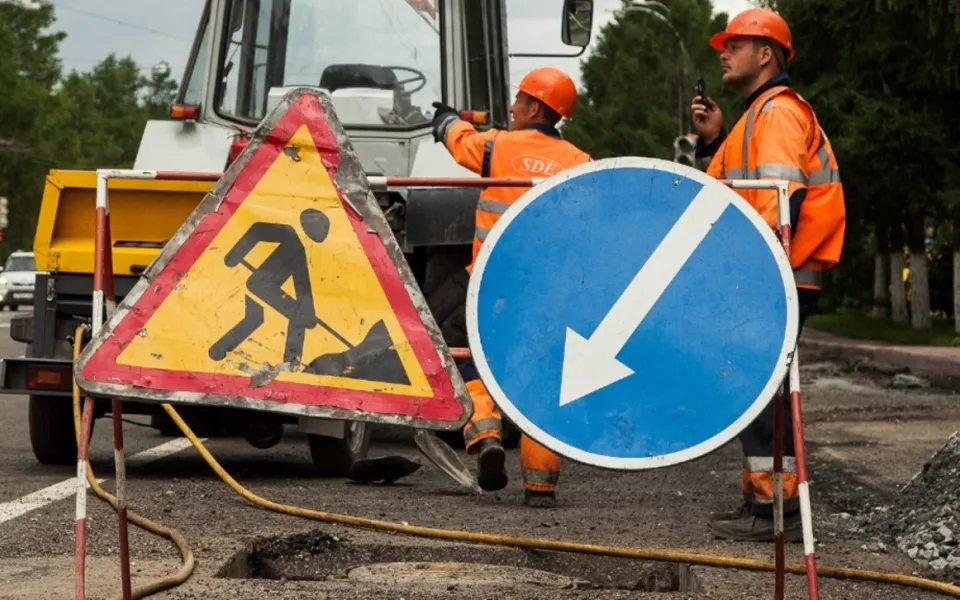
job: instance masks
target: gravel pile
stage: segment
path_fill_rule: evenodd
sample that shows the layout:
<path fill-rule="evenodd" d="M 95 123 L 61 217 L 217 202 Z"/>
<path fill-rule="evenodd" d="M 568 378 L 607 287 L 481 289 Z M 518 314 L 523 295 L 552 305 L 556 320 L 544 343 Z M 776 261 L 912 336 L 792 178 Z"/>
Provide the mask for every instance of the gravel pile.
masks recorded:
<path fill-rule="evenodd" d="M 883 527 L 893 538 L 898 548 L 920 564 L 942 573 L 950 578 L 960 581 L 960 432 L 956 432 L 924 466 L 923 470 L 901 491 L 895 505 L 882 512 L 873 525 Z"/>

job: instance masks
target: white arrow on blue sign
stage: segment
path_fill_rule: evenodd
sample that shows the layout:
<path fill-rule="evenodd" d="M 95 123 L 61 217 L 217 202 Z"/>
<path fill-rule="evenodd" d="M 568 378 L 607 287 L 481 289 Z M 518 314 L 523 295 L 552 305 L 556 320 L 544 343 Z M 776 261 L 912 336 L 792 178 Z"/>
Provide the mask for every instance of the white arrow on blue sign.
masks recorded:
<path fill-rule="evenodd" d="M 699 458 L 730 441 L 755 419 L 783 383 L 796 342 L 798 321 L 797 293 L 791 265 L 774 232 L 745 200 L 724 184 L 695 169 L 659 159 L 627 157 L 598 160 L 568 170 L 531 189 L 507 210 L 488 236 L 478 256 L 467 293 L 467 323 L 470 346 L 481 377 L 502 412 L 526 434 L 557 453 L 582 463 L 611 469 L 638 470 L 664 467 Z"/>

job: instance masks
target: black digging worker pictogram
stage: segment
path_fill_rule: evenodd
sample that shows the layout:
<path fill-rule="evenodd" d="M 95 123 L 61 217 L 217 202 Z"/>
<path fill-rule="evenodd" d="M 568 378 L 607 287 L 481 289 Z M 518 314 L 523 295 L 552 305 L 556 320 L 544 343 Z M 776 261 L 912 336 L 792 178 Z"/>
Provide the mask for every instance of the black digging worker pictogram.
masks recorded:
<path fill-rule="evenodd" d="M 295 228 L 290 224 L 257 222 L 251 226 L 225 256 L 224 263 L 227 267 L 243 266 L 252 273 L 246 282 L 245 312 L 242 319 L 209 348 L 208 353 L 213 360 L 221 361 L 264 324 L 264 309 L 261 302 L 278 312 L 288 321 L 283 360 L 286 364 L 301 365 L 306 331 L 319 325 L 345 346 L 348 351 L 320 356 L 310 362 L 303 372 L 409 384 L 408 378 L 383 321 L 375 323 L 360 344 L 354 345 L 317 316 L 305 247 Z M 326 240 L 330 229 L 330 219 L 320 210 L 308 209 L 300 214 L 300 225 L 306 237 L 318 244 Z M 247 256 L 260 243 L 277 244 L 270 255 L 257 267 L 246 261 Z M 292 278 L 294 296 L 290 296 L 281 287 Z"/>

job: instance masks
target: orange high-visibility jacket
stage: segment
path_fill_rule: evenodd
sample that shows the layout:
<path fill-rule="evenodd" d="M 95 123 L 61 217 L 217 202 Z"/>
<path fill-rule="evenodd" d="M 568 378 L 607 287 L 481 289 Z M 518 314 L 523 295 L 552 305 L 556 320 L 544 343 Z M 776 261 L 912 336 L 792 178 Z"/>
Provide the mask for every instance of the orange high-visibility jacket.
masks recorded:
<path fill-rule="evenodd" d="M 837 162 L 830 143 L 822 129 L 811 106 L 797 92 L 786 86 L 778 85 L 760 93 L 723 141 L 706 170 L 708 174 L 720 179 L 781 179 L 789 181 L 789 193 L 792 199 L 798 190 L 806 190 L 792 236 L 790 257 L 798 287 L 819 290 L 821 286 L 822 273 L 835 267 L 840 259 L 845 231 L 845 201 Z M 777 193 L 772 190 L 736 190 L 740 195 L 752 205 L 772 228 L 778 229 Z"/>
<path fill-rule="evenodd" d="M 441 131 L 445 145 L 459 164 L 483 177 L 507 177 L 540 178 L 549 177 L 563 170 L 591 160 L 590 156 L 569 142 L 561 138 L 555 128 L 542 125 L 533 125 L 520 130 L 498 130 L 494 128 L 480 133 L 467 121 L 455 120 Z M 467 271 L 471 271 L 484 239 L 507 208 L 529 189 L 525 187 L 491 187 L 482 189 L 476 213 L 472 260 Z"/>

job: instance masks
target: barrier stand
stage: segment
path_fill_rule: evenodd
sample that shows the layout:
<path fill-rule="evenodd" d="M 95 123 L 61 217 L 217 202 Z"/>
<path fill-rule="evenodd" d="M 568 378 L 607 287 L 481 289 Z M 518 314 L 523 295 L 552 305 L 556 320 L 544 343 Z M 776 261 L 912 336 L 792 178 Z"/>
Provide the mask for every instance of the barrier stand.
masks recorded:
<path fill-rule="evenodd" d="M 803 535 L 804 559 L 809 600 L 819 600 L 819 588 L 816 568 L 815 547 L 812 525 L 812 516 L 806 459 L 799 374 L 798 339 L 790 361 L 788 376 L 796 469 Z M 783 429 L 784 409 L 782 396 L 774 399 L 774 519 L 775 541 L 775 596 L 777 600 L 782 600 L 784 592 L 785 553 L 783 535 Z M 777 190 L 778 210 L 778 220 L 780 240 L 788 257 L 790 256 L 792 236 L 788 184 L 786 180 L 721 180 L 733 189 L 773 189 Z"/>
<path fill-rule="evenodd" d="M 92 334 L 96 335 L 103 324 L 103 309 L 106 301 L 109 316 L 115 308 L 109 222 L 108 179 L 137 179 L 218 181 L 224 173 L 113 169 L 98 169 L 97 174 L 97 209 Z M 798 355 L 795 347 L 789 367 L 790 400 L 804 547 L 804 560 L 809 600 L 819 600 L 819 595 L 802 418 Z M 783 533 L 783 398 L 779 394 L 774 400 L 774 513 L 775 545 L 775 599 L 780 600 L 784 598 L 785 556 Z M 366 178 L 370 188 L 377 190 L 406 187 L 531 187 L 543 182 L 544 178 L 529 178 L 385 177 L 375 176 Z M 86 463 L 88 459 L 93 400 L 87 396 L 84 407 L 83 428 L 78 456 L 78 478 L 76 531 L 77 543 L 77 600 L 84 600 Z M 126 523 L 125 480 L 120 400 L 113 400 L 114 445 L 117 474 L 117 492 L 124 599 L 130 598 L 129 552 Z M 780 240 L 788 257 L 791 243 L 788 184 L 785 180 L 719 180 L 733 189 L 776 190 L 778 198 L 778 216 Z M 452 358 L 459 360 L 470 359 L 470 348 L 449 348 Z"/>
<path fill-rule="evenodd" d="M 109 319 L 116 309 L 109 212 L 108 183 L 110 179 L 150 179 L 173 180 L 217 181 L 223 173 L 202 173 L 108 169 L 97 169 L 94 274 L 91 335 L 96 336 L 103 326 L 105 316 Z M 132 593 L 130 566 L 127 506 L 125 488 L 126 479 L 122 419 L 122 403 L 120 399 L 112 399 L 111 406 L 114 445 L 117 509 L 122 595 L 123 600 L 130 600 Z M 86 514 L 86 472 L 89 459 L 89 449 L 94 399 L 87 395 L 84 403 L 81 442 L 78 452 L 76 513 L 75 533 L 76 541 L 76 584 L 75 596 L 77 600 L 85 600 Z"/>
<path fill-rule="evenodd" d="M 110 230 L 109 207 L 107 197 L 108 178 L 97 171 L 97 184 L 95 238 L 95 255 L 91 334 L 96 335 L 103 327 L 104 313 L 108 319 L 116 309 L 112 254 L 112 238 Z M 111 409 L 114 443 L 114 448 L 119 546 L 121 565 L 122 600 L 130 600 L 132 592 L 129 553 L 129 542 L 127 512 L 125 498 L 125 463 L 122 421 L 122 407 L 120 399 L 111 399 Z"/>
<path fill-rule="evenodd" d="M 109 213 L 109 196 L 108 185 L 110 179 L 149 179 L 160 180 L 217 181 L 223 176 L 223 172 L 199 172 L 115 169 L 97 169 L 94 274 L 91 336 L 97 335 L 103 326 L 105 315 L 108 320 L 116 308 Z M 85 600 L 86 516 L 86 473 L 89 460 L 89 448 L 95 400 L 88 395 L 84 401 L 80 443 L 78 450 L 75 534 L 75 600 Z M 122 404 L 120 399 L 112 399 L 111 405 L 114 445 L 118 530 L 121 565 L 122 600 L 131 599 L 131 583 L 128 526 L 125 486 L 125 462 L 122 421 Z M 372 189 L 419 186 L 440 187 L 532 187 L 544 179 L 490 178 L 414 178 L 370 177 L 368 181 Z"/>
<path fill-rule="evenodd" d="M 819 600 L 819 592 L 812 525 L 812 515 L 807 472 L 800 389 L 798 352 L 796 346 L 789 365 L 789 374 L 785 381 L 789 383 L 789 398 L 793 423 L 794 448 L 803 533 L 805 570 L 809 600 Z M 774 450 L 773 455 L 774 505 L 775 578 L 774 592 L 776 600 L 783 600 L 785 592 L 785 556 L 783 506 L 783 435 L 785 412 L 783 391 L 774 397 Z M 733 189 L 773 190 L 777 191 L 779 236 L 785 252 L 789 258 L 792 232 L 790 222 L 788 182 L 781 180 L 719 180 Z M 468 360 L 472 355 L 469 348 L 450 348 L 451 356 L 456 360 Z"/>

